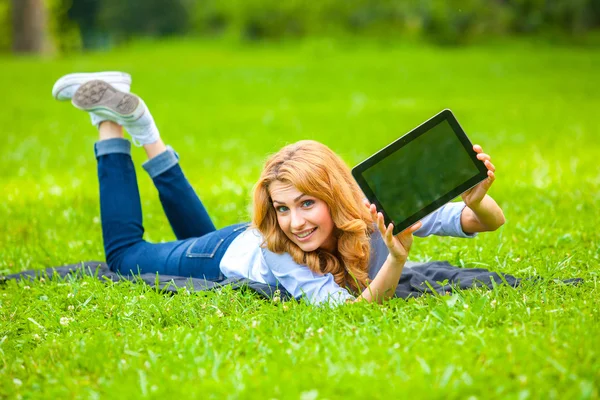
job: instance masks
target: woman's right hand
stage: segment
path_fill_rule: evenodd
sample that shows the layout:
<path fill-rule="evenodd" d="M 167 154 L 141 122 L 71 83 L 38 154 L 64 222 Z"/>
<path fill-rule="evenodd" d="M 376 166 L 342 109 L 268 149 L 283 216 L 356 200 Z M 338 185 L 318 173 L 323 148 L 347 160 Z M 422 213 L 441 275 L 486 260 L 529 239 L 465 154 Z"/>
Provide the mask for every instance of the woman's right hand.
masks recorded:
<path fill-rule="evenodd" d="M 422 226 L 421 220 L 394 236 L 393 233 L 393 224 L 390 223 L 386 229 L 382 212 L 377 212 L 376 206 L 373 204 L 364 203 L 368 206 L 374 221 L 376 223 L 379 230 L 389 251 L 389 255 L 394 263 L 404 265 L 413 242 L 413 233 Z"/>

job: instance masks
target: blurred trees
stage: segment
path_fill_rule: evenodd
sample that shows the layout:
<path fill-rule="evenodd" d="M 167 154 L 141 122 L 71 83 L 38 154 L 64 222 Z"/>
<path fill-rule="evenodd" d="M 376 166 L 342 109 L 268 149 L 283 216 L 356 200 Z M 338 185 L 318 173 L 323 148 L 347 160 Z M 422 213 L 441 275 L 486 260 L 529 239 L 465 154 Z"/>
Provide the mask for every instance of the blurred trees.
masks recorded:
<path fill-rule="evenodd" d="M 102 32 L 99 21 L 99 15 L 102 4 L 101 0 L 70 0 L 66 14 L 67 18 L 61 22 L 66 25 L 69 20 L 76 24 L 80 33 L 82 44 L 84 48 L 92 48 L 103 47 L 104 42 L 103 37 L 107 37 Z"/>
<path fill-rule="evenodd" d="M 514 34 L 549 34 L 569 39 L 600 27 L 600 0 L 318 0 L 46 0 L 0 0 L 0 48 L 6 48 L 9 40 L 18 48 L 36 38 L 38 44 L 44 15 L 48 16 L 48 26 L 54 46 L 60 50 L 107 47 L 116 42 L 137 36 L 200 35 L 224 35 L 251 40 L 287 37 L 353 35 L 363 35 L 386 38 L 422 38 L 443 44 L 460 44 L 487 37 Z M 20 20 L 17 15 L 29 16 Z M 8 31 L 4 23 L 11 27 Z"/>
<path fill-rule="evenodd" d="M 421 0 L 417 1 L 403 0 L 321 0 L 317 1 L 303 0 L 205 0 L 197 3 L 194 16 L 193 28 L 202 33 L 223 31 L 248 38 L 275 38 L 285 36 L 297 36 L 346 33 L 385 37 L 413 36 L 426 38 L 439 43 L 458 44 L 489 35 L 557 33 L 566 37 L 590 31 L 600 26 L 600 0 Z"/>
<path fill-rule="evenodd" d="M 186 0 L 103 0 L 101 9 L 99 10 L 98 17 L 104 27 L 110 32 L 120 38 L 125 38 L 138 35 L 149 36 L 165 36 L 179 34 L 184 34 L 190 31 L 190 14 L 195 6 L 201 7 L 204 1 Z M 73 0 L 74 2 L 83 0 Z"/>
<path fill-rule="evenodd" d="M 46 9 L 43 0 L 12 0 L 12 15 L 11 17 L 12 35 L 13 40 L 12 45 L 13 51 L 18 52 L 27 52 L 42 53 L 47 47 L 47 24 Z"/>

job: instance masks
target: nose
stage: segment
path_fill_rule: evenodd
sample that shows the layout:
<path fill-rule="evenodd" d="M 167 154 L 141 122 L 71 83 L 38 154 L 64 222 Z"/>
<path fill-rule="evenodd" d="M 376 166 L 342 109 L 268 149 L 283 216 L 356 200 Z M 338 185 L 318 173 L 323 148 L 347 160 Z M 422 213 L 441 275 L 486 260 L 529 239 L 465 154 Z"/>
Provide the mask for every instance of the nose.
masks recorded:
<path fill-rule="evenodd" d="M 302 215 L 301 212 L 299 212 L 292 210 L 291 213 L 291 227 L 292 231 L 296 232 L 302 229 L 302 228 L 305 224 L 305 220 Z"/>

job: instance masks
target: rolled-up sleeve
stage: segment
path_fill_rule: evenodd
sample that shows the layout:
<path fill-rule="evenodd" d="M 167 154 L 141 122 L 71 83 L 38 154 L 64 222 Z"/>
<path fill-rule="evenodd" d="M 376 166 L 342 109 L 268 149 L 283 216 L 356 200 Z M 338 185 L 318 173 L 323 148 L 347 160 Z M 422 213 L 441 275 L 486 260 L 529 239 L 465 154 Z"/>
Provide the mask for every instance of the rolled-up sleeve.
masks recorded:
<path fill-rule="evenodd" d="M 329 274 L 319 274 L 312 271 L 306 266 L 297 264 L 288 253 L 278 254 L 272 252 L 266 249 L 262 249 L 262 253 L 266 264 L 280 284 L 294 297 L 298 299 L 304 296 L 310 303 L 316 305 L 321 304 L 338 305 L 343 304 L 349 300 L 356 299 L 347 290 L 339 286 L 335 281 L 333 275 Z"/>
<path fill-rule="evenodd" d="M 462 211 L 467 205 L 461 201 L 446 204 L 422 219 L 422 227 L 415 232 L 414 235 L 420 237 L 425 237 L 430 235 L 459 237 L 466 238 L 471 238 L 476 236 L 476 233 L 465 233 L 460 222 Z"/>

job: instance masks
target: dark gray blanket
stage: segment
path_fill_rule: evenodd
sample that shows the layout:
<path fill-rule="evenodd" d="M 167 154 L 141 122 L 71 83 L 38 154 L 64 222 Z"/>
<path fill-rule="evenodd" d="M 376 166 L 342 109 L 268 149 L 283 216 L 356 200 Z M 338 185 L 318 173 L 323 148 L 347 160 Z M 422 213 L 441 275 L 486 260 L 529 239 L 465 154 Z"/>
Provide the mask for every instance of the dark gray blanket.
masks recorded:
<path fill-rule="evenodd" d="M 266 298 L 273 298 L 275 291 L 280 289 L 282 301 L 292 297 L 283 287 L 276 287 L 240 278 L 227 279 L 219 282 L 213 282 L 200 279 L 166 275 L 159 276 L 155 274 L 123 275 L 112 272 L 104 262 L 92 261 L 87 261 L 79 263 L 40 270 L 31 270 L 0 277 L 0 283 L 10 279 L 20 280 L 25 279 L 35 279 L 41 277 L 51 277 L 55 274 L 63 278 L 69 275 L 80 276 L 84 274 L 94 276 L 100 279 L 107 279 L 114 282 L 125 280 L 143 282 L 154 288 L 158 287 L 163 291 L 175 293 L 183 288 L 193 291 L 201 291 L 212 290 L 225 286 L 231 286 L 235 289 L 247 288 Z M 458 289 L 468 289 L 476 286 L 492 288 L 496 285 L 506 284 L 516 288 L 522 280 L 509 275 L 503 275 L 480 268 L 461 268 L 453 266 L 445 261 L 434 261 L 420 264 L 411 264 L 410 268 L 405 268 L 395 293 L 396 297 L 405 298 L 414 297 L 434 293 L 443 294 Z M 580 277 L 563 281 L 568 284 L 577 284 L 581 282 Z"/>

